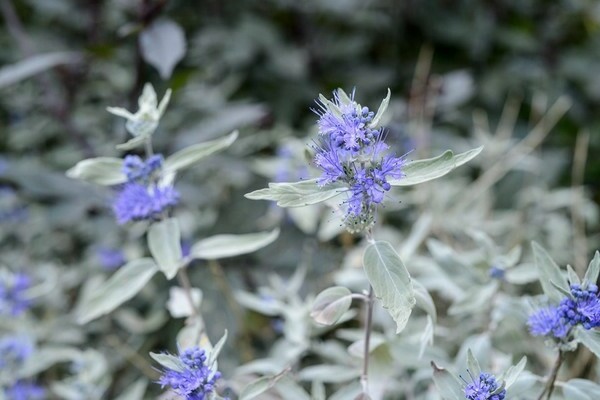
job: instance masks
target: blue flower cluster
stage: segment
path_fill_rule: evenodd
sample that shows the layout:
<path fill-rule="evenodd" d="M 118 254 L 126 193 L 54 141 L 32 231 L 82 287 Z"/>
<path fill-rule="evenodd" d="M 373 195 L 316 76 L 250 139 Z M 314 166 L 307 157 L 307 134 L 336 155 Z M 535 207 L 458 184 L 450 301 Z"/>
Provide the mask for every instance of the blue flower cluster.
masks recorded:
<path fill-rule="evenodd" d="M 121 250 L 113 248 L 107 247 L 102 246 L 95 249 L 95 255 L 99 263 L 103 269 L 108 270 L 114 270 L 122 266 L 126 261 L 125 256 Z"/>
<path fill-rule="evenodd" d="M 12 274 L 8 273 L 0 276 L 0 315 L 18 316 L 22 314 L 31 307 L 31 301 L 27 295 L 27 291 L 31 285 L 31 280 L 29 276 L 24 273 L 18 273 Z"/>
<path fill-rule="evenodd" d="M 220 378 L 221 374 L 217 371 L 212 371 L 206 364 L 207 358 L 204 350 L 196 346 L 185 351 L 178 356 L 183 366 L 182 370 L 175 370 L 169 369 L 164 372 L 159 381 L 162 386 L 169 386 L 179 395 L 188 400 L 204 400 L 206 396 L 213 392 L 216 381 Z"/>
<path fill-rule="evenodd" d="M 179 200 L 179 193 L 170 185 L 163 185 L 159 183 L 159 177 L 157 173 L 162 166 L 163 159 L 161 155 L 156 155 L 149 158 L 145 161 L 138 157 L 129 155 L 125 158 L 123 166 L 123 172 L 126 176 L 128 180 L 117 196 L 113 204 L 113 209 L 119 224 L 124 224 L 128 222 L 155 218 L 164 212 L 169 208 L 175 206 Z"/>
<path fill-rule="evenodd" d="M 399 179 L 404 176 L 402 169 L 405 163 L 404 157 L 397 157 L 386 153 L 389 147 L 384 142 L 384 129 L 376 129 L 371 124 L 375 114 L 354 101 L 354 91 L 349 98 L 342 91 L 335 91 L 333 101 L 323 101 L 319 103 L 320 110 L 314 110 L 319 116 L 318 125 L 320 137 L 314 147 L 315 153 L 315 164 L 324 172 L 317 182 L 320 187 L 341 181 L 349 188 L 349 197 L 345 204 L 345 225 L 350 232 L 360 232 L 374 224 L 376 206 L 383 202 L 385 192 L 390 190 L 389 178 Z"/>
<path fill-rule="evenodd" d="M 580 325 L 589 330 L 596 327 L 600 327 L 600 297 L 598 293 L 598 287 L 594 284 L 589 284 L 585 290 L 579 285 L 575 284 L 571 286 L 571 296 L 563 298 L 558 307 L 548 307 L 538 310 L 529 317 L 528 324 L 530 332 L 535 336 L 552 336 L 559 339 L 566 338 L 572 327 Z"/>
<path fill-rule="evenodd" d="M 491 374 L 482 372 L 477 378 L 472 378 L 472 382 L 466 385 L 464 391 L 466 400 L 504 400 L 506 395 L 506 389 L 499 387 L 495 377 Z"/>
<path fill-rule="evenodd" d="M 24 362 L 33 354 L 34 348 L 33 343 L 26 338 L 19 336 L 6 336 L 0 340 L 0 370 L 10 371 L 14 371 L 21 367 Z M 3 389 L 4 398 L 14 400 L 42 400 L 46 398 L 45 390 L 41 387 L 33 383 L 23 380 L 18 380 Z"/>

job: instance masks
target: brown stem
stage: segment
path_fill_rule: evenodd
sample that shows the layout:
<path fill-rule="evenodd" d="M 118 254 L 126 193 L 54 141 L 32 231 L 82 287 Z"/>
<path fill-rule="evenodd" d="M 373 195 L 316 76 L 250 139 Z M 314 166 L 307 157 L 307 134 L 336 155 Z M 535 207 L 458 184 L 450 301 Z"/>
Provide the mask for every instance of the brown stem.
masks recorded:
<path fill-rule="evenodd" d="M 538 398 L 538 400 L 542 400 L 547 392 L 545 399 L 550 400 L 554 387 L 555 382 L 561 365 L 564 360 L 562 351 L 559 350 L 558 356 L 552 369 L 549 375 L 547 383 L 543 391 Z"/>

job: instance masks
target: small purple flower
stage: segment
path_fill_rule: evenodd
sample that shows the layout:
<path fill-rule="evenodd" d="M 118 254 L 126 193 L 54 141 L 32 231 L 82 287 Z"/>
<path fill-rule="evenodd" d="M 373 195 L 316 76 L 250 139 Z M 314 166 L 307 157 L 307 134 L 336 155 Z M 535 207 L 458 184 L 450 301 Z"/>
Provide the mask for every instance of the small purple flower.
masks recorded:
<path fill-rule="evenodd" d="M 118 249 L 107 247 L 98 247 L 95 252 L 96 257 L 103 269 L 111 271 L 116 269 L 122 266 L 126 261 L 125 257 L 122 251 Z"/>
<path fill-rule="evenodd" d="M 46 392 L 44 388 L 38 385 L 31 383 L 23 381 L 18 381 L 4 391 L 6 399 L 15 400 L 42 400 L 46 399 Z"/>
<path fill-rule="evenodd" d="M 472 400 L 504 400 L 506 395 L 506 390 L 499 387 L 495 377 L 491 374 L 482 372 L 477 379 L 471 376 L 472 382 L 467 384 L 464 390 L 465 395 L 465 399 Z"/>
<path fill-rule="evenodd" d="M 139 156 L 133 155 L 127 155 L 124 160 L 123 165 L 123 171 L 129 182 L 147 182 L 155 171 L 161 168 L 163 163 L 164 158 L 161 154 L 157 154 L 150 157 L 144 162 Z"/>
<path fill-rule="evenodd" d="M 169 186 L 161 187 L 155 184 L 148 186 L 149 187 L 136 183 L 129 183 L 124 185 L 121 191 L 117 196 L 113 204 L 113 209 L 119 224 L 124 224 L 128 222 L 155 218 L 171 207 L 174 207 L 178 202 L 179 198 L 179 194 L 173 187 Z"/>
<path fill-rule="evenodd" d="M 562 300 L 559 306 L 559 310 L 562 317 L 573 325 L 580 324 L 587 330 L 600 326 L 600 298 L 598 294 L 598 287 L 594 284 L 590 284 L 586 289 L 582 289 L 580 285 L 571 285 L 571 292 L 572 298 L 568 297 Z"/>
<path fill-rule="evenodd" d="M 348 200 L 342 204 L 345 208 L 345 226 L 352 232 L 359 232 L 374 224 L 376 206 L 383 202 L 386 192 L 392 189 L 388 179 L 401 179 L 404 175 L 405 157 L 398 157 L 386 153 L 388 147 L 384 142 L 383 130 L 371 126 L 375 114 L 354 101 L 354 91 L 349 98 L 341 91 L 335 91 L 333 101 L 323 100 L 319 104 L 320 109 L 315 111 L 319 116 L 318 124 L 320 137 L 313 147 L 315 151 L 315 165 L 322 170 L 322 175 L 317 180 L 317 184 L 322 187 L 338 182 L 344 184 L 348 189 Z"/>
<path fill-rule="evenodd" d="M 555 307 L 547 307 L 538 310 L 530 316 L 527 323 L 531 334 L 535 336 L 552 336 L 561 339 L 566 337 L 572 325 L 571 325 L 569 321 L 562 318 L 559 308 Z"/>
<path fill-rule="evenodd" d="M 0 369 L 13 369 L 22 365 L 25 360 L 30 357 L 34 349 L 33 343 L 29 339 L 18 336 L 7 336 L 0 339 Z"/>
<path fill-rule="evenodd" d="M 204 350 L 197 347 L 193 347 L 180 354 L 179 358 L 183 366 L 181 370 L 166 369 L 158 382 L 163 386 L 170 386 L 173 391 L 187 400 L 204 400 L 208 395 L 214 391 L 216 381 L 220 378 L 221 374 L 217 371 L 212 371 L 206 364 L 207 358 Z"/>
<path fill-rule="evenodd" d="M 505 276 L 506 272 L 505 270 L 501 268 L 496 266 L 492 266 L 489 270 L 489 276 L 494 279 L 501 280 L 503 280 Z"/>
<path fill-rule="evenodd" d="M 27 295 L 27 291 L 31 285 L 31 280 L 28 275 L 19 272 L 14 274 L 9 273 L 0 275 L 0 315 L 5 315 L 18 316 L 22 314 L 30 308 L 32 302 Z"/>

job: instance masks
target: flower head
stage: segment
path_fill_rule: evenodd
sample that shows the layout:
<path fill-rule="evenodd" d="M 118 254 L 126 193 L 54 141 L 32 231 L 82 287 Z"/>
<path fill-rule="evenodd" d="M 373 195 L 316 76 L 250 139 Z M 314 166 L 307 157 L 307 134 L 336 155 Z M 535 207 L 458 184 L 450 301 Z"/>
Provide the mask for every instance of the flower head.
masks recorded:
<path fill-rule="evenodd" d="M 491 374 L 482 372 L 478 377 L 474 378 L 472 376 L 472 382 L 467 384 L 464 390 L 465 398 L 469 400 L 504 400 L 506 395 L 506 391 L 503 387 L 499 387 L 495 377 Z"/>
<path fill-rule="evenodd" d="M 100 265 L 106 270 L 114 270 L 122 266 L 126 262 L 124 254 L 121 250 L 108 247 L 97 247 L 95 254 L 97 259 Z"/>
<path fill-rule="evenodd" d="M 334 91 L 334 99 L 331 101 L 321 98 L 319 109 L 315 111 L 318 115 L 319 138 L 313 147 L 315 151 L 315 165 L 323 171 L 317 182 L 320 187 L 338 182 L 343 183 L 348 189 L 349 197 L 343 205 L 345 209 L 345 226 L 352 232 L 359 232 L 374 224 L 376 206 L 383 202 L 385 194 L 391 187 L 388 179 L 398 179 L 404 176 L 402 169 L 405 163 L 404 157 L 398 157 L 386 153 L 388 147 L 384 142 L 383 130 L 375 128 L 372 124 L 374 113 L 354 101 L 354 92 L 348 97 L 342 90 Z"/>
<path fill-rule="evenodd" d="M 213 392 L 216 381 L 220 378 L 221 374 L 217 371 L 212 371 L 206 364 L 207 358 L 204 350 L 197 347 L 193 347 L 182 352 L 179 356 L 181 363 L 181 370 L 166 369 L 158 382 L 163 386 L 169 386 L 179 395 L 188 400 L 204 400 L 208 394 Z"/>
<path fill-rule="evenodd" d="M 559 307 L 560 314 L 564 319 L 569 321 L 572 325 L 580 324 L 586 329 L 591 329 L 596 327 L 600 327 L 600 298 L 598 294 L 598 287 L 594 284 L 590 284 L 585 290 L 579 285 L 571 285 L 571 293 L 572 297 L 567 297 L 562 300 Z"/>
<path fill-rule="evenodd" d="M 18 367 L 33 353 L 34 347 L 32 342 L 28 339 L 17 336 L 7 336 L 0 339 L 0 369 L 9 369 Z"/>
<path fill-rule="evenodd" d="M 23 381 L 18 381 L 6 389 L 4 393 L 7 399 L 16 400 L 41 400 L 46 399 L 46 394 L 45 390 L 41 386 L 31 383 Z"/>
<path fill-rule="evenodd" d="M 161 168 L 164 159 L 161 154 L 157 154 L 150 157 L 144 162 L 139 156 L 133 155 L 127 155 L 124 160 L 123 165 L 123 171 L 129 182 L 147 182 L 151 177 L 154 172 Z"/>
<path fill-rule="evenodd" d="M 179 194 L 173 187 L 169 186 L 161 187 L 156 184 L 152 184 L 148 187 L 138 183 L 127 183 L 122 189 L 117 196 L 113 204 L 113 209 L 119 224 L 124 224 L 131 221 L 143 220 L 156 218 L 167 209 L 176 205 L 179 199 Z"/>
<path fill-rule="evenodd" d="M 529 317 L 527 324 L 532 335 L 537 336 L 552 336 L 556 338 L 563 338 L 567 336 L 568 332 L 572 326 L 570 322 L 562 317 L 559 308 L 555 307 L 547 307 L 538 310 Z"/>
<path fill-rule="evenodd" d="M 31 301 L 27 295 L 27 291 L 31 285 L 31 280 L 29 276 L 21 272 L 13 274 L 10 273 L 0 274 L 0 315 L 6 315 L 17 316 L 22 314 L 31 307 Z"/>

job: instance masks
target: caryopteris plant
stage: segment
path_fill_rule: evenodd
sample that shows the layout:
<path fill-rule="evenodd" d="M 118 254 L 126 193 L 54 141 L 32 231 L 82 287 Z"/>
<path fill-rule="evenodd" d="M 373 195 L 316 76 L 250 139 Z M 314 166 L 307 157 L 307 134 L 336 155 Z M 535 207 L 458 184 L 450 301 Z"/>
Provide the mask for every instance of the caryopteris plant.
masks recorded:
<path fill-rule="evenodd" d="M 363 266 L 370 285 L 363 293 L 353 293 L 345 287 L 337 286 L 324 290 L 315 299 L 311 315 L 318 324 L 333 325 L 350 309 L 353 298 L 364 302 L 366 310 L 362 351 L 363 365 L 360 377 L 362 389 L 361 399 L 369 399 L 369 364 L 374 298 L 385 308 L 396 323 L 396 333 L 400 333 L 405 327 L 417 300 L 411 277 L 393 246 L 389 242 L 376 240 L 378 208 L 383 205 L 386 196 L 393 187 L 414 185 L 438 178 L 477 156 L 482 151 L 481 147 L 456 155 L 450 150 L 432 159 L 409 161 L 408 154 L 401 154 L 386 143 L 387 130 L 379 124 L 389 104 L 391 95 L 389 91 L 376 113 L 356 102 L 353 92 L 349 95 L 339 88 L 331 101 L 322 95 L 317 102 L 318 128 L 319 132 L 311 147 L 314 154 L 314 165 L 322 171 L 321 177 L 305 181 L 285 183 L 270 183 L 268 188 L 246 194 L 248 199 L 276 201 L 280 207 L 300 207 L 327 201 L 331 203 L 336 200 L 335 207 L 341 222 L 348 232 L 365 237 L 368 243 L 363 255 Z"/>

